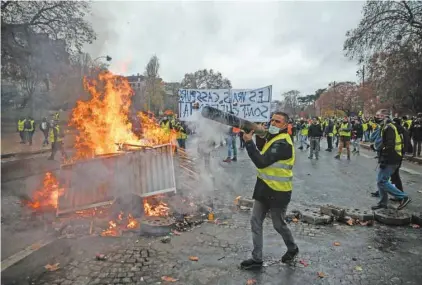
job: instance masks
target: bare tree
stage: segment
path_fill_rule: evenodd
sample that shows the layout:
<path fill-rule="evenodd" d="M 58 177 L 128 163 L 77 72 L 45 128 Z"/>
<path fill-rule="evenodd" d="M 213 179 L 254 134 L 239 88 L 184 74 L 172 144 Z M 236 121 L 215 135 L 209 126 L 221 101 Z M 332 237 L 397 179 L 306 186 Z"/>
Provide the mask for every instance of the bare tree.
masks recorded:
<path fill-rule="evenodd" d="M 224 78 L 220 72 L 216 72 L 212 69 L 209 70 L 205 69 L 203 70 L 199 70 L 194 73 L 189 73 L 185 74 L 184 78 L 181 83 L 181 88 L 192 89 L 228 89 L 232 88 L 230 80 L 226 78 Z"/>

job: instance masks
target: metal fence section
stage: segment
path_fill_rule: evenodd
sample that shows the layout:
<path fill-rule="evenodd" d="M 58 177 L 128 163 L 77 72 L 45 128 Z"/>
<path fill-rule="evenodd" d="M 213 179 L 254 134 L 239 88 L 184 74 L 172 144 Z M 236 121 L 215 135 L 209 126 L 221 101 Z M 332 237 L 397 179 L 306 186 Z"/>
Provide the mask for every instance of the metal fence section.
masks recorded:
<path fill-rule="evenodd" d="M 60 172 L 60 183 L 64 189 L 64 193 L 59 199 L 57 214 L 59 215 L 65 213 L 94 207 L 110 203 L 119 196 L 131 193 L 144 197 L 170 192 L 176 192 L 176 185 L 172 146 L 168 144 L 144 149 L 131 151 L 99 157 L 62 166 Z"/>

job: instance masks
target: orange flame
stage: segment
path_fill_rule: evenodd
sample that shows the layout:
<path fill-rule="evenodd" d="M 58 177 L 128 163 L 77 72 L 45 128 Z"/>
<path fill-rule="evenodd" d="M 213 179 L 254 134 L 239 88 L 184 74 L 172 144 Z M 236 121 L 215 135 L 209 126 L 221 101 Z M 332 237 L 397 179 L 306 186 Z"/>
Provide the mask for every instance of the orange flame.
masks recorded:
<path fill-rule="evenodd" d="M 63 188 L 59 188 L 59 184 L 55 176 L 50 172 L 46 172 L 43 181 L 43 185 L 41 189 L 35 191 L 31 200 L 23 202 L 29 207 L 35 209 L 48 208 L 52 208 L 56 209 L 58 205 L 58 198 L 63 194 L 64 190 Z"/>
<path fill-rule="evenodd" d="M 160 201 L 155 205 L 150 204 L 145 198 L 143 202 L 144 206 L 144 211 L 147 216 L 158 216 L 165 217 L 169 215 L 169 208 L 165 202 Z"/>
<path fill-rule="evenodd" d="M 109 226 L 106 230 L 102 231 L 101 236 L 120 236 L 122 231 L 126 229 L 135 229 L 139 227 L 139 222 L 130 214 L 128 214 L 126 218 L 124 218 L 124 214 L 125 213 L 121 212 L 118 216 L 117 221 L 113 221 L 113 220 L 109 221 Z M 126 223 L 123 221 L 127 221 Z"/>
<path fill-rule="evenodd" d="M 84 78 L 84 87 L 92 97 L 87 101 L 78 101 L 72 112 L 69 125 L 76 128 L 78 131 L 75 142 L 75 147 L 77 150 L 76 159 L 93 157 L 96 155 L 112 153 L 118 152 L 118 144 L 149 145 L 147 146 L 169 143 L 175 138 L 175 132 L 166 130 L 160 127 L 154 118 L 140 112 L 137 116 L 141 119 L 142 137 L 141 141 L 132 131 L 132 125 L 129 119 L 129 114 L 132 97 L 134 93 L 129 83 L 125 77 L 114 75 L 110 71 L 106 71 L 99 74 L 97 79 L 90 79 Z"/>

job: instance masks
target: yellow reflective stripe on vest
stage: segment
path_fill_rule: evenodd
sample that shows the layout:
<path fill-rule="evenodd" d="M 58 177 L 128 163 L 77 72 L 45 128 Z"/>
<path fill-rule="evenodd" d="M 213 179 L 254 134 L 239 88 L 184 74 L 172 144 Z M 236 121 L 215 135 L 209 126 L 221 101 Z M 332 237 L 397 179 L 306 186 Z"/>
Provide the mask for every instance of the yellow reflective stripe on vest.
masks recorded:
<path fill-rule="evenodd" d="M 293 177 L 279 177 L 260 173 L 259 172 L 258 177 L 264 180 L 271 180 L 284 182 L 287 181 L 292 181 Z"/>
<path fill-rule="evenodd" d="M 269 186 L 272 190 L 277 191 L 291 191 L 293 187 L 292 181 L 293 175 L 293 168 L 295 160 L 295 155 L 292 141 L 290 135 L 283 133 L 276 136 L 264 145 L 264 146 L 260 154 L 264 154 L 271 146 L 275 141 L 281 140 L 285 140 L 289 143 L 292 148 L 292 158 L 285 160 L 280 160 L 265 168 L 257 169 L 257 176 Z"/>

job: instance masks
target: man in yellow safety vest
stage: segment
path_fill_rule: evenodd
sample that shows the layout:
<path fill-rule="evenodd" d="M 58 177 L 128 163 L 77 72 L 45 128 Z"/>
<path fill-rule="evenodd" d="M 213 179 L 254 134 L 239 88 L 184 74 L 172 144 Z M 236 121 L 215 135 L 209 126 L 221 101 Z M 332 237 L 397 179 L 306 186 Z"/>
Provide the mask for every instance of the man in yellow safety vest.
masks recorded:
<path fill-rule="evenodd" d="M 352 127 L 350 123 L 349 122 L 347 117 L 344 117 L 339 129 L 338 128 L 339 137 L 339 141 L 338 154 L 334 157 L 339 160 L 344 146 L 347 150 L 347 159 L 350 160 L 350 147 L 351 135 Z"/>
<path fill-rule="evenodd" d="M 60 126 L 58 125 L 57 121 L 51 121 L 51 126 L 49 130 L 49 140 L 52 146 L 52 151 L 50 157 L 47 159 L 52 160 L 54 160 L 55 155 L 58 150 L 60 150 L 63 158 L 66 158 L 67 156 L 64 149 L 63 144 L 63 137 L 64 137 L 60 130 Z"/>
<path fill-rule="evenodd" d="M 24 127 L 26 120 L 24 117 L 21 117 L 18 121 L 17 131 L 19 132 L 20 137 L 21 141 L 20 142 L 21 144 L 25 144 L 25 136 Z"/>
<path fill-rule="evenodd" d="M 249 156 L 257 169 L 257 179 L 253 195 L 254 203 L 251 220 L 251 225 L 253 244 L 252 258 L 241 262 L 241 268 L 246 269 L 253 269 L 262 267 L 263 233 L 263 222 L 268 211 L 270 211 L 272 222 L 275 229 L 282 237 L 287 248 L 287 252 L 282 257 L 282 262 L 285 263 L 293 261 L 299 251 L 291 232 L 285 221 L 286 211 L 291 198 L 293 186 L 293 168 L 295 161 L 295 154 L 293 144 L 287 129 L 289 119 L 287 114 L 280 112 L 274 112 L 272 118 L 268 133 L 265 138 L 266 142 L 260 152 L 252 140 L 253 132 L 244 134 L 245 145 Z"/>
<path fill-rule="evenodd" d="M 402 160 L 403 152 L 403 143 L 402 138 L 399 133 L 396 126 L 392 122 L 390 118 L 387 118 L 384 122 L 384 126 L 381 131 L 382 143 L 379 158 L 379 170 L 377 176 L 377 184 L 380 200 L 376 206 L 372 206 L 372 210 L 383 209 L 387 209 L 388 199 L 388 194 L 392 195 L 397 200 L 401 201 L 396 210 L 400 210 L 404 208 L 412 201 L 408 194 L 399 190 L 396 186 L 391 183 L 390 178 L 395 171 L 399 168 Z"/>

